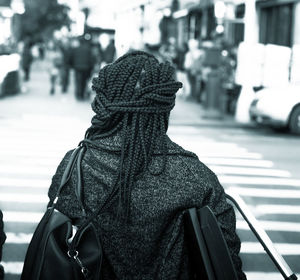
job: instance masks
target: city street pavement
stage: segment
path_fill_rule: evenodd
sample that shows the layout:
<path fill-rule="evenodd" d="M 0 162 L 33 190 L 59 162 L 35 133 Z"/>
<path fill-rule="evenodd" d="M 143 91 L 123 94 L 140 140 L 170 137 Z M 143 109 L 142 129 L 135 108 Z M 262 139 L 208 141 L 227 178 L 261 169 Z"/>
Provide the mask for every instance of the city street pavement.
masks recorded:
<path fill-rule="evenodd" d="M 203 118 L 207 114 L 200 105 L 178 98 L 172 114 L 168 133 L 171 138 L 187 149 L 195 152 L 201 160 L 213 170 L 226 190 L 230 189 L 240 194 L 268 234 L 278 250 L 294 271 L 300 274 L 300 166 L 299 159 L 300 151 L 299 138 L 289 135 L 275 133 L 271 130 L 258 128 L 252 125 L 245 126 L 235 122 L 233 118 L 228 116 L 219 119 Z M 62 94 L 59 89 L 54 96 L 50 96 L 49 78 L 44 63 L 35 63 L 31 81 L 23 85 L 23 92 L 17 96 L 0 100 L 0 206 L 4 213 L 5 228 L 7 239 L 3 254 L 3 263 L 7 274 L 6 279 L 19 279 L 27 246 L 34 230 L 44 211 L 47 203 L 47 191 L 56 168 L 66 151 L 75 147 L 82 138 L 93 114 L 88 101 L 80 103 L 74 99 L 74 89 L 72 85 L 67 94 Z M 237 214 L 237 230 L 242 241 L 241 254 L 244 269 L 249 280 L 274 280 L 282 278 L 241 217 Z"/>

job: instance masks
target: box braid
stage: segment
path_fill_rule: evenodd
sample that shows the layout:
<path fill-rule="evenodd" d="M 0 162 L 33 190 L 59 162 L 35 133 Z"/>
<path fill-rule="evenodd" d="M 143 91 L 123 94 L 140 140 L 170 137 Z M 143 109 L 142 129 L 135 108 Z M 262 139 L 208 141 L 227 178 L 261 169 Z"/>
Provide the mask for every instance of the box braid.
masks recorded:
<path fill-rule="evenodd" d="M 117 186 L 119 189 L 119 205 L 127 217 L 130 206 L 131 189 L 136 175 L 148 168 L 158 137 L 166 133 L 168 126 L 169 114 L 175 104 L 175 99 L 177 90 L 182 87 L 182 83 L 174 81 L 174 68 L 167 62 L 161 63 L 153 56 L 145 52 L 139 51 L 135 51 L 126 54 L 118 59 L 113 63 L 107 65 L 100 70 L 98 77 L 93 79 L 92 89 L 97 93 L 92 103 L 92 109 L 96 114 L 92 119 L 92 126 L 87 130 L 86 137 L 92 140 L 109 136 L 120 130 L 122 139 L 120 166 L 118 172 Z M 160 150 L 164 156 L 161 170 L 157 172 L 150 172 L 155 175 L 159 175 L 165 170 L 167 149 L 165 136 L 163 141 Z"/>

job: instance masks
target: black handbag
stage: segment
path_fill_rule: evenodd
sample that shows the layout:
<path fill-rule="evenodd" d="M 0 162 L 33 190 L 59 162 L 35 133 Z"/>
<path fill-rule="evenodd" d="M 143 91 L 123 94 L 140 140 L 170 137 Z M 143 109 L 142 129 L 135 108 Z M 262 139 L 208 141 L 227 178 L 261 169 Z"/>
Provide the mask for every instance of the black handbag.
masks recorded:
<path fill-rule="evenodd" d="M 191 264 L 192 279 L 211 280 L 233 280 L 238 278 L 225 240 L 216 218 L 208 206 L 206 206 L 198 210 L 191 208 L 184 212 L 185 234 L 185 239 Z M 251 230 L 262 245 L 272 261 L 282 275 L 284 280 L 296 280 L 297 276 L 293 273 L 288 265 L 274 247 L 274 245 L 265 232 L 260 226 L 241 198 L 235 192 L 230 195 L 226 193 L 226 198 L 232 202 L 248 224 Z"/>
<path fill-rule="evenodd" d="M 208 206 L 206 206 L 198 210 L 195 208 L 190 208 L 184 213 L 185 233 L 186 242 L 193 275 L 193 279 L 214 280 L 237 280 L 237 276 L 229 251 L 226 241 L 218 224 L 216 217 Z"/>
<path fill-rule="evenodd" d="M 82 185 L 80 163 L 87 146 L 80 145 L 72 154 L 63 175 L 60 186 L 58 190 L 55 198 L 47 210 L 37 227 L 34 233 L 26 254 L 21 280 L 35 280 L 39 279 L 44 280 L 62 279 L 71 280 L 87 279 L 91 280 L 96 279 L 101 279 L 101 267 L 103 255 L 100 238 L 93 223 L 93 221 L 111 198 L 112 194 L 108 197 L 103 205 L 93 213 L 90 217 L 86 217 L 85 211 L 81 199 L 81 195 Z M 70 218 L 62 213 L 55 209 L 61 191 L 68 182 L 75 167 L 76 167 L 77 181 L 75 192 L 82 209 L 82 221 L 80 226 L 76 227 Z"/>

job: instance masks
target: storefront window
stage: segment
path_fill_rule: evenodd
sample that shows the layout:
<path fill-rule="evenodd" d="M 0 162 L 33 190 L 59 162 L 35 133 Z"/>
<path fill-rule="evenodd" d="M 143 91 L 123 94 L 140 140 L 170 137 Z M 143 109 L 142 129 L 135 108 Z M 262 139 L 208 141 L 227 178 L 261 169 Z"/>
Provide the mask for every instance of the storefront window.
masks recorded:
<path fill-rule="evenodd" d="M 273 44 L 291 47 L 292 45 L 292 29 L 293 17 L 294 3 L 285 4 L 268 7 L 261 7 L 260 12 L 259 22 L 260 28 L 259 37 L 260 43 L 267 44 Z"/>
<path fill-rule="evenodd" d="M 244 23 L 234 23 L 234 32 L 233 45 L 238 46 L 240 42 L 242 42 L 244 39 Z M 235 14 L 236 19 L 243 19 L 245 15 L 245 4 L 241 4 L 237 6 Z"/>

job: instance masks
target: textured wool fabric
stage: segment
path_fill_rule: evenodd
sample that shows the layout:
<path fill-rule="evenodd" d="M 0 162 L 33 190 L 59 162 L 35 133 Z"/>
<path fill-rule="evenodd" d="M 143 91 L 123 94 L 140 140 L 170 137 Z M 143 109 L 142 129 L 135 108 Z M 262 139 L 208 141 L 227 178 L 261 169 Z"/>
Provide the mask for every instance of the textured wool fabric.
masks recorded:
<path fill-rule="evenodd" d="M 110 207 L 98 217 L 96 225 L 102 240 L 105 258 L 103 265 L 103 279 L 137 279 L 141 280 L 166 279 L 190 279 L 189 261 L 184 241 L 183 211 L 191 207 L 200 207 L 207 205 L 212 209 L 217 218 L 226 239 L 239 279 L 247 279 L 241 268 L 241 261 L 238 255 L 240 248 L 240 241 L 235 232 L 235 215 L 231 205 L 226 202 L 224 191 L 216 176 L 207 166 L 200 162 L 196 155 L 184 149 L 173 142 L 165 134 L 167 145 L 167 162 L 165 172 L 157 176 L 151 174 L 160 169 L 163 159 L 161 152 L 155 150 L 149 169 L 145 170 L 137 176 L 131 193 L 130 214 L 128 223 L 117 217 L 118 200 L 114 201 Z M 82 171 L 84 182 L 84 203 L 88 209 L 94 211 L 103 203 L 110 192 L 119 166 L 121 139 L 118 135 L 97 140 L 96 147 L 88 147 L 82 162 Z M 57 209 L 73 218 L 78 218 L 81 214 L 80 208 L 75 195 L 76 175 L 74 171 L 71 180 L 63 191 L 57 205 Z M 53 200 L 60 183 L 61 178 L 72 151 L 68 151 L 58 167 L 49 190 L 49 199 Z M 158 142 L 163 141 L 159 137 Z"/>

